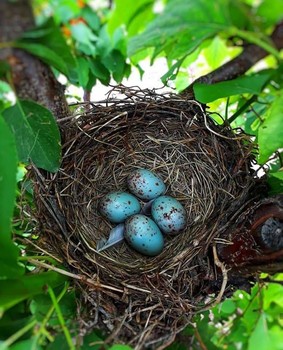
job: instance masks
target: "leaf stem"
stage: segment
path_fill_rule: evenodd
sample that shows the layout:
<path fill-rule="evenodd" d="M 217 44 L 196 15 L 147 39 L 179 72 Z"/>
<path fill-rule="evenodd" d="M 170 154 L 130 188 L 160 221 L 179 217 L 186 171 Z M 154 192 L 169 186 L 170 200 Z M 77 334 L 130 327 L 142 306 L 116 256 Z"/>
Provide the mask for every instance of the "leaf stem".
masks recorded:
<path fill-rule="evenodd" d="M 49 285 L 48 287 L 48 292 L 53 303 L 53 305 L 56 311 L 58 319 L 60 323 L 70 350 L 75 350 L 75 347 L 73 343 L 71 335 L 67 327 L 59 305 L 58 300 L 57 300 L 53 290 Z M 65 285 L 64 292 L 64 294 L 67 290 L 67 287 Z"/>
<path fill-rule="evenodd" d="M 54 302 L 53 304 L 50 308 L 42 321 L 39 329 L 36 336 L 38 340 L 42 334 L 43 335 L 49 339 L 51 342 L 51 338 L 49 337 L 52 337 L 47 331 L 45 327 L 46 327 L 47 323 L 51 317 L 55 309 Z M 59 303 L 62 298 L 65 294 L 69 286 L 69 283 L 66 283 L 63 289 L 57 298 L 57 303 Z"/>

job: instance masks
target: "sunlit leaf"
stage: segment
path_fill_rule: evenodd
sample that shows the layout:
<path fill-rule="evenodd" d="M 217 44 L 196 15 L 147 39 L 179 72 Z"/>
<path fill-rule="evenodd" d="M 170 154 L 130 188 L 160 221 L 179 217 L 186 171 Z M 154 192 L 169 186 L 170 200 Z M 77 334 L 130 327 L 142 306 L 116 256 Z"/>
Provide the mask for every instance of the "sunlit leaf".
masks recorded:
<path fill-rule="evenodd" d="M 231 80 L 221 82 L 209 85 L 200 83 L 196 83 L 193 87 L 195 94 L 197 100 L 203 103 L 208 103 L 220 98 L 227 97 L 235 95 L 248 93 L 251 94 L 259 94 L 261 91 L 264 85 L 271 76 L 271 72 L 265 71 L 260 73 L 248 76 L 241 77 Z"/>
<path fill-rule="evenodd" d="M 272 0 L 272 7 L 270 1 L 271 0 L 262 0 L 259 7 L 258 7 L 256 11 L 256 15 L 265 27 L 278 23 L 283 17 L 283 13 L 282 8 L 283 5 L 282 0 Z"/>
<path fill-rule="evenodd" d="M 260 126 L 258 132 L 259 156 L 259 161 L 261 164 L 266 162 L 271 155 L 277 150 L 283 147 L 283 136 L 282 138 L 283 122 L 282 114 L 283 106 L 283 89 L 271 105 L 265 114 L 266 115 L 260 116 L 265 120 Z"/>
<path fill-rule="evenodd" d="M 211 69 L 215 69 L 221 65 L 226 58 L 227 61 L 228 53 L 228 49 L 226 43 L 225 45 L 225 41 L 216 36 L 211 42 L 209 46 L 202 51 L 203 54 L 205 58 Z"/>
<path fill-rule="evenodd" d="M 260 313 L 258 318 L 255 324 L 253 325 L 255 326 L 253 331 L 248 341 L 248 350 L 263 350 L 272 349 L 273 347 L 272 341 L 270 337 L 266 317 L 264 313 Z"/>
<path fill-rule="evenodd" d="M 108 29 L 110 34 L 113 34 L 116 29 L 123 24 L 126 25 L 130 35 L 134 35 L 146 26 L 149 21 L 153 18 L 153 14 L 152 10 L 154 2 L 153 0 L 134 0 L 136 1 L 128 0 L 116 0 L 114 10 L 108 22 Z"/>
<path fill-rule="evenodd" d="M 223 30 L 228 28 L 230 24 L 229 9 L 229 0 L 220 0 L 216 2 L 211 2 L 204 0 L 187 1 L 177 0 L 168 2 L 163 13 L 156 17 L 147 27 L 145 31 L 141 34 L 132 38 L 129 43 L 128 54 L 131 56 L 140 50 L 150 47 L 156 47 L 155 55 L 164 50 L 170 47 L 170 50 L 166 51 L 170 59 L 179 58 L 190 53 L 195 49 L 206 39 L 214 36 Z"/>
<path fill-rule="evenodd" d="M 30 159 L 40 168 L 53 172 L 58 170 L 60 163 L 61 153 L 59 129 L 51 112 L 42 106 L 30 101 L 18 101 L 15 105 L 4 111 L 3 116 L 13 132 L 15 136 L 19 159 L 22 162 L 27 163 Z"/>

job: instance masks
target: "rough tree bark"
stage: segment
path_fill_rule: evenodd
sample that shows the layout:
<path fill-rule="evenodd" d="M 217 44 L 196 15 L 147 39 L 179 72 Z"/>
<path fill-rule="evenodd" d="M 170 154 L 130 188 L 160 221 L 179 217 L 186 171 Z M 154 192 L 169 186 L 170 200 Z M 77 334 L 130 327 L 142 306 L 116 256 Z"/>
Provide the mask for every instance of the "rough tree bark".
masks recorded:
<path fill-rule="evenodd" d="M 30 99 L 37 102 L 52 111 L 56 118 L 60 118 L 69 114 L 69 108 L 64 93 L 64 88 L 57 80 L 49 67 L 37 58 L 22 50 L 9 47 L 9 43 L 16 40 L 26 31 L 32 29 L 35 25 L 32 9 L 29 0 L 20 0 L 12 2 L 8 0 L 0 0 L 0 42 L 5 48 L 0 49 L 0 61 L 4 60 L 9 63 L 11 70 L 11 82 L 18 97 L 22 99 Z"/>

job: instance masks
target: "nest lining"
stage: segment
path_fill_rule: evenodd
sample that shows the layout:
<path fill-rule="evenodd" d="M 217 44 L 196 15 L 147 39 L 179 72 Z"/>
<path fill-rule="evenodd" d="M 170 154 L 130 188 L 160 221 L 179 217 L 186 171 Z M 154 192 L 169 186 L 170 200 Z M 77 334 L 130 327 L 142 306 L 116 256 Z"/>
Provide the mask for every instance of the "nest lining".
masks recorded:
<path fill-rule="evenodd" d="M 38 186 L 37 190 L 38 210 L 44 230 L 53 244 L 51 250 L 59 255 L 70 269 L 95 281 L 97 288 L 83 284 L 83 293 L 93 308 L 91 313 L 96 325 L 111 331 L 113 340 L 125 341 L 138 347 L 153 345 L 163 339 L 170 338 L 188 323 L 192 312 L 197 308 L 205 296 L 205 278 L 215 272 L 207 253 L 214 239 L 219 237 L 233 215 L 251 195 L 254 182 L 251 172 L 251 146 L 246 135 L 237 135 L 227 126 L 217 126 L 196 101 L 189 101 L 175 95 L 160 95 L 153 91 L 132 88 L 116 87 L 108 99 L 96 104 L 76 105 L 74 116 L 60 121 L 63 139 L 63 161 L 60 171 L 54 175 L 36 170 Z M 177 198 L 185 207 L 188 217 L 187 228 L 177 236 L 165 236 L 165 247 L 161 254 L 155 257 L 146 257 L 136 252 L 124 243 L 99 253 L 95 248 L 99 239 L 108 237 L 112 225 L 102 217 L 97 209 L 100 199 L 110 191 L 127 191 L 126 178 L 135 168 L 145 168 L 153 171 L 163 179 L 167 187 L 167 194 Z M 114 98 L 116 93 L 124 94 L 122 98 Z"/>

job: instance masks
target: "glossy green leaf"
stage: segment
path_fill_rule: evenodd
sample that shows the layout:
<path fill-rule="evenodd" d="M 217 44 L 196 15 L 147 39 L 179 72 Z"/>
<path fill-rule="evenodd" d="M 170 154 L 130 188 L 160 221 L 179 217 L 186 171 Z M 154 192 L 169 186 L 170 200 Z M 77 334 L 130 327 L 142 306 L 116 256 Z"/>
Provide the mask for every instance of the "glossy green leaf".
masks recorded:
<path fill-rule="evenodd" d="M 51 112 L 42 106 L 30 101 L 18 101 L 15 106 L 11 107 L 4 112 L 3 116 L 13 132 L 15 136 L 19 159 L 22 162 L 26 163 L 31 159 L 38 167 L 55 173 L 59 169 L 61 155 L 60 138 L 59 129 Z"/>
<path fill-rule="evenodd" d="M 170 59 L 179 58 L 190 53 L 194 50 L 205 40 L 228 28 L 231 25 L 229 13 L 229 0 L 220 0 L 216 2 L 201 0 L 190 1 L 176 0 L 168 3 L 163 13 L 156 17 L 147 27 L 143 33 L 132 38 L 129 43 L 128 53 L 130 57 L 140 50 L 150 47 L 156 48 L 154 56 L 166 49 L 167 54 Z"/>
<path fill-rule="evenodd" d="M 271 306 L 271 304 L 275 304 L 283 308 L 283 286 L 279 284 L 275 283 L 268 283 L 263 291 L 263 299 L 264 303 L 263 308 L 268 312 Z M 283 175 L 283 171 L 280 174 Z M 282 175 L 282 180 L 283 180 L 283 176 Z"/>
<path fill-rule="evenodd" d="M 198 83 L 194 84 L 193 88 L 194 90 L 196 99 L 200 102 L 205 103 L 211 102 L 220 98 L 247 93 L 252 94 L 259 94 L 265 84 L 271 76 L 271 72 L 267 71 L 256 74 L 247 76 L 239 77 L 239 78 L 210 85 Z"/>
<path fill-rule="evenodd" d="M 56 53 L 55 52 L 44 45 L 40 44 L 29 43 L 21 41 L 21 42 L 16 42 L 15 47 L 22 49 L 36 56 L 49 65 L 53 66 L 55 68 L 62 73 L 67 76 L 68 75 L 68 71 L 67 66 L 65 62 L 61 57 L 61 56 Z"/>
<path fill-rule="evenodd" d="M 12 241 L 11 232 L 11 224 L 16 196 L 16 179 L 18 158 L 17 155 L 14 137 L 11 132 L 8 126 L 0 114 L 0 234 L 0 249 L 1 253 L 0 258 L 0 279 L 8 277 L 21 275 L 23 272 L 23 268 L 18 265 L 17 262 L 19 251 Z"/>
<path fill-rule="evenodd" d="M 264 313 L 260 313 L 258 318 L 256 322 L 255 327 L 248 341 L 248 350 L 262 350 L 273 349 L 273 346 L 272 341 L 269 334 L 268 326 L 266 316 Z"/>
<path fill-rule="evenodd" d="M 215 69 L 219 67 L 227 57 L 228 55 L 228 49 L 226 45 L 224 40 L 216 36 L 211 42 L 209 46 L 203 50 L 203 54 L 205 58 L 211 69 Z"/>
<path fill-rule="evenodd" d="M 226 314 L 231 314 L 236 310 L 236 306 L 233 300 L 229 299 L 228 299 L 223 302 L 222 303 L 220 306 L 220 312 Z"/>
<path fill-rule="evenodd" d="M 152 11 L 154 2 L 153 0 L 137 0 L 133 2 L 132 0 L 116 0 L 114 10 L 108 22 L 108 29 L 111 35 L 120 25 L 126 25 L 128 31 L 130 36 L 136 34 L 145 27 L 154 16 Z"/>
<path fill-rule="evenodd" d="M 20 302 L 28 298 L 38 294 L 44 293 L 48 284 L 50 287 L 56 287 L 62 284 L 67 279 L 66 276 L 61 275 L 52 271 L 48 271 L 40 274 L 33 274 L 22 276 L 17 279 L 0 280 L 0 310 L 6 310 Z"/>
<path fill-rule="evenodd" d="M 259 157 L 258 161 L 262 164 L 265 163 L 272 154 L 277 150 L 283 147 L 283 136 L 282 138 L 283 122 L 282 114 L 283 106 L 283 89 L 278 96 L 271 105 L 264 116 L 260 116 L 265 120 L 260 126 L 258 130 Z"/>
<path fill-rule="evenodd" d="M 266 27 L 273 25 L 277 23 L 282 19 L 283 19 L 283 10 L 282 12 L 283 5 L 282 0 L 272 0 L 272 6 L 270 0 L 262 0 L 259 7 L 257 8 L 256 12 L 256 16 L 258 16 L 258 20 L 261 20 L 262 24 Z"/>

